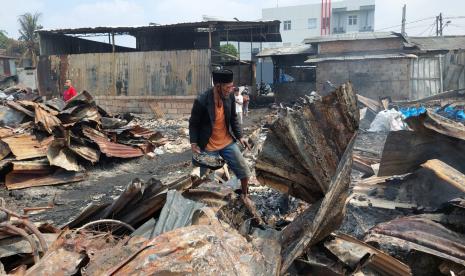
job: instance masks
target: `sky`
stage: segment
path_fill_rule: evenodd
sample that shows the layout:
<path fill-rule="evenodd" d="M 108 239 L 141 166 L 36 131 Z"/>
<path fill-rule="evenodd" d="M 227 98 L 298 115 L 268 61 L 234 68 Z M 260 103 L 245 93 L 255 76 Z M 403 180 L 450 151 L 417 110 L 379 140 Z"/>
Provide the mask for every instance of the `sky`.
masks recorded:
<path fill-rule="evenodd" d="M 151 22 L 161 24 L 201 21 L 203 15 L 212 16 L 232 20 L 235 16 L 240 20 L 256 20 L 261 18 L 261 8 L 316 3 L 322 2 L 317 0 L 195 0 L 137 0 L 133 1 L 123 0 L 21 0 L 0 0 L 0 30 L 6 31 L 9 37 L 18 38 L 18 16 L 27 12 L 40 12 L 42 16 L 40 22 L 45 29 L 105 26 L 132 26 L 147 25 Z M 446 35 L 465 34 L 465 0 L 376 0 L 375 30 L 386 31 L 400 31 L 401 13 L 403 4 L 407 4 L 407 22 L 411 22 L 424 19 L 418 22 L 407 24 L 407 33 L 411 36 L 431 34 L 435 30 L 433 26 L 435 16 L 442 12 L 444 16 L 451 21 L 444 31 Z"/>

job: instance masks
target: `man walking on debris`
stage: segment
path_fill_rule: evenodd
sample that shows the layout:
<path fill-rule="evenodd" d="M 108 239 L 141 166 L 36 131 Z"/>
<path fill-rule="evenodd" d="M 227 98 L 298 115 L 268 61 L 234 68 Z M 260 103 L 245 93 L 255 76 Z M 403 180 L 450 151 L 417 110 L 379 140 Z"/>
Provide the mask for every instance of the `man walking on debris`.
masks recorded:
<path fill-rule="evenodd" d="M 209 155 L 220 155 L 226 162 L 230 168 L 241 182 L 241 197 L 247 204 L 248 198 L 248 181 L 251 173 L 242 154 L 238 146 L 235 142 L 238 141 L 244 146 L 249 148 L 247 141 L 242 136 L 242 132 L 236 111 L 235 97 L 232 93 L 234 88 L 233 83 L 233 73 L 229 70 L 223 69 L 212 72 L 214 87 L 200 94 L 194 102 L 189 121 L 189 133 L 192 151 L 195 155 L 204 152 Z M 201 175 L 207 170 L 201 167 Z"/>

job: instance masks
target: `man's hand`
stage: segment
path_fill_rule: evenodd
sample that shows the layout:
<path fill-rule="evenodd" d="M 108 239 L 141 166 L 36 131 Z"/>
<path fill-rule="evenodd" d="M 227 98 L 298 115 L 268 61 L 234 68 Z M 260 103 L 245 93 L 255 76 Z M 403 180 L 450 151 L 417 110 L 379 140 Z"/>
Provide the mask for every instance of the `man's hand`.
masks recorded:
<path fill-rule="evenodd" d="M 239 141 L 246 149 L 251 150 L 252 150 L 251 146 L 250 145 L 247 140 L 248 139 L 242 138 L 240 139 L 239 140 Z"/>
<path fill-rule="evenodd" d="M 191 143 L 191 149 L 193 153 L 201 154 L 199 153 L 201 153 L 201 149 L 199 147 L 196 143 Z"/>

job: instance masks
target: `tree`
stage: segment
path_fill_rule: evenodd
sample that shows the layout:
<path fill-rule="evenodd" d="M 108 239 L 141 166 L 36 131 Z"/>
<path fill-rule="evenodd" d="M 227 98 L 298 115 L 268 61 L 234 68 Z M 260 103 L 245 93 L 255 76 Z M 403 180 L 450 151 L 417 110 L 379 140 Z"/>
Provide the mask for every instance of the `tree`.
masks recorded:
<path fill-rule="evenodd" d="M 5 31 L 1 30 L 0 31 L 0 49 L 6 49 L 8 45 L 8 42 L 9 38 L 7 36 Z"/>
<path fill-rule="evenodd" d="M 229 60 L 233 59 L 231 56 L 238 57 L 238 51 L 234 45 L 230 44 L 225 44 L 220 46 L 220 52 L 224 53 L 225 54 L 230 55 L 230 56 L 222 57 L 223 60 Z"/>
<path fill-rule="evenodd" d="M 0 30 L 0 49 L 6 49 L 6 54 L 12 56 L 20 56 L 25 52 L 25 48 L 23 44 L 19 41 L 12 38 L 9 38 L 6 31 Z"/>
<path fill-rule="evenodd" d="M 30 13 L 26 13 L 18 17 L 18 21 L 20 25 L 19 31 L 20 35 L 19 40 L 24 42 L 26 50 L 25 55 L 27 55 L 31 58 L 33 67 L 37 66 L 36 65 L 36 56 L 39 51 L 39 45 L 38 41 L 39 39 L 38 35 L 36 31 L 37 31 L 43 28 L 38 22 L 41 15 L 40 13 L 36 13 L 32 14 Z"/>

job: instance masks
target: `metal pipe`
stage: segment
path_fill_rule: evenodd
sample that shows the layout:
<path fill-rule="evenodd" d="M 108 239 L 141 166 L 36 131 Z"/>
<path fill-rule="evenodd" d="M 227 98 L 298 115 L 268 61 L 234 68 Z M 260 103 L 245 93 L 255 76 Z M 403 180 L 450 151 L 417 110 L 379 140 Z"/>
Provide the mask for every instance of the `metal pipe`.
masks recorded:
<path fill-rule="evenodd" d="M 23 225 L 27 228 L 38 238 L 39 242 L 40 245 L 44 254 L 48 251 L 48 246 L 42 234 L 37 228 L 36 226 L 29 221 L 27 220 L 21 219 L 23 220 L 12 221 L 10 222 L 14 225 Z"/>
<path fill-rule="evenodd" d="M 8 222 L 2 222 L 4 223 L 0 223 L 0 228 L 3 227 L 23 237 L 30 243 L 32 251 L 34 262 L 34 263 L 38 263 L 39 261 L 39 256 L 38 251 L 35 245 L 35 242 L 24 230 L 14 226 Z"/>
<path fill-rule="evenodd" d="M 439 61 L 439 66 L 440 82 L 440 92 L 443 92 L 444 91 L 443 82 L 443 76 L 442 59 L 442 55 L 438 55 Z"/>

